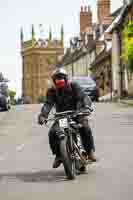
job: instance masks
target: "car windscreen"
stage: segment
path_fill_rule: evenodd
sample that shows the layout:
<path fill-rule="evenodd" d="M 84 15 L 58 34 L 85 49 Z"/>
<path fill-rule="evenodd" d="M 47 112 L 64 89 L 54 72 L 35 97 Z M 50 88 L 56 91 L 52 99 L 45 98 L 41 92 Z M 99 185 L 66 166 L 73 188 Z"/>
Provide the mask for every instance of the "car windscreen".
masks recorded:
<path fill-rule="evenodd" d="M 91 78 L 90 77 L 84 78 L 75 78 L 77 77 L 73 78 L 74 81 L 79 83 L 81 85 L 91 85 L 96 86 L 96 85 L 95 81 Z"/>

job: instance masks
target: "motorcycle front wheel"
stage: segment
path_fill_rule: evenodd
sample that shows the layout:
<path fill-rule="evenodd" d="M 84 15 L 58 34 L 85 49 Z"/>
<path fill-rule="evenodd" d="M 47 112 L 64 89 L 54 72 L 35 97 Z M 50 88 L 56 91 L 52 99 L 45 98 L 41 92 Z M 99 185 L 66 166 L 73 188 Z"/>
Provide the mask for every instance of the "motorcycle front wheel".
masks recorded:
<path fill-rule="evenodd" d="M 65 172 L 66 175 L 68 180 L 72 180 L 75 179 L 76 175 L 75 160 L 73 157 L 72 153 L 73 147 L 72 141 L 72 137 L 71 136 L 68 141 L 68 138 L 65 137 L 64 139 L 60 141 L 60 151 L 61 155 L 64 168 Z"/>

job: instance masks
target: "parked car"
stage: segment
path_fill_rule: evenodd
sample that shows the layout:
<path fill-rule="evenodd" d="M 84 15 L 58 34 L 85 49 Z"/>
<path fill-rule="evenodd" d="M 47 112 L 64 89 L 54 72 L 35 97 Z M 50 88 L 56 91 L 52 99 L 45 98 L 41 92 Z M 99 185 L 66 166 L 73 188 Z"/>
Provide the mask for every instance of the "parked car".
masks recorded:
<path fill-rule="evenodd" d="M 10 105 L 10 98 L 8 90 L 8 87 L 6 83 L 4 82 L 0 82 L 0 110 L 7 111 L 9 110 L 11 106 Z"/>
<path fill-rule="evenodd" d="M 88 96 L 91 96 L 89 97 L 93 100 L 91 101 L 94 101 L 98 102 L 99 98 L 99 91 L 95 81 L 89 76 L 74 76 L 73 78 L 72 76 L 72 81 L 73 81 L 77 82 Z"/>
<path fill-rule="evenodd" d="M 8 96 L 9 97 L 2 95 L 0 92 L 0 110 L 7 111 L 9 110 L 11 106 L 10 105 L 10 97 Z"/>

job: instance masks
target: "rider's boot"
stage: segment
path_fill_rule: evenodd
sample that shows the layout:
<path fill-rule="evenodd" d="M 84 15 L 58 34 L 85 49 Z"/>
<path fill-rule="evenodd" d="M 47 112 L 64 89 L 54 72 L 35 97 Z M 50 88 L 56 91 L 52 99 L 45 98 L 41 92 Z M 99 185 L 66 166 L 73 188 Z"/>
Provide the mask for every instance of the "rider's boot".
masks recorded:
<path fill-rule="evenodd" d="M 87 171 L 87 167 L 86 166 L 83 166 L 79 169 L 80 173 L 81 174 L 87 174 L 88 172 Z"/>
<path fill-rule="evenodd" d="M 93 161 L 91 162 L 96 162 L 97 160 L 97 159 L 93 150 L 90 150 L 92 151 L 88 154 L 87 159 Z"/>

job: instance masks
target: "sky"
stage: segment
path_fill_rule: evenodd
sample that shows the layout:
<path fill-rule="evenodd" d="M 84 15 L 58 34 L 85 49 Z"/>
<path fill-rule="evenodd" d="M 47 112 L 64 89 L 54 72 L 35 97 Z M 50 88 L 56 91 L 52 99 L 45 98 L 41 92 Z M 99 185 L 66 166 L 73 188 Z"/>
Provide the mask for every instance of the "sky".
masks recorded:
<path fill-rule="evenodd" d="M 10 80 L 9 87 L 17 92 L 16 98 L 21 96 L 22 69 L 22 62 L 20 52 L 20 28 L 23 27 L 24 33 L 24 40 L 30 39 L 31 33 L 31 25 L 34 24 L 37 37 L 42 36 L 40 37 L 47 38 L 48 36 L 50 26 L 53 33 L 53 38 L 60 38 L 60 31 L 62 23 L 64 27 L 65 47 L 66 45 L 67 47 L 69 39 L 75 35 L 79 35 L 79 14 L 81 5 L 90 5 L 92 8 L 94 22 L 96 19 L 96 0 L 51 0 L 47 1 L 43 0 L 1 0 L 0 13 L 0 71 Z M 122 5 L 122 0 L 111 0 L 111 11 L 115 10 Z M 43 24 L 41 30 L 39 28 L 39 24 Z"/>

